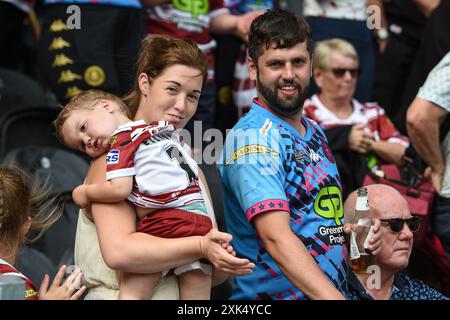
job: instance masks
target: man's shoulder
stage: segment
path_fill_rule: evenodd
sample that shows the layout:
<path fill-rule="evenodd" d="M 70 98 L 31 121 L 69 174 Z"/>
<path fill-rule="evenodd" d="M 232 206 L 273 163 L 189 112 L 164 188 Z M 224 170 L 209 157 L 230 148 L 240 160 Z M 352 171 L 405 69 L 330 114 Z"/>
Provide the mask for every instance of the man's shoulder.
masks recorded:
<path fill-rule="evenodd" d="M 309 127 L 312 132 L 311 131 L 311 136 L 317 135 L 318 134 L 321 136 L 326 139 L 326 136 L 322 128 L 316 121 L 312 119 L 307 116 L 303 116 L 302 119 Z"/>
<path fill-rule="evenodd" d="M 417 97 L 430 101 L 439 106 L 449 111 L 450 109 L 450 51 L 444 57 L 430 72 L 422 87 L 418 91 Z"/>
<path fill-rule="evenodd" d="M 262 114 L 252 109 L 248 112 L 249 113 L 244 114 L 239 120 L 234 127 L 256 127 L 267 118 Z"/>
<path fill-rule="evenodd" d="M 231 134 L 232 133 L 239 135 L 243 132 L 247 134 L 256 136 L 265 135 L 270 132 L 276 131 L 277 132 L 279 131 L 276 122 L 272 119 L 256 112 L 250 112 L 243 116 L 238 122 L 231 130 Z"/>

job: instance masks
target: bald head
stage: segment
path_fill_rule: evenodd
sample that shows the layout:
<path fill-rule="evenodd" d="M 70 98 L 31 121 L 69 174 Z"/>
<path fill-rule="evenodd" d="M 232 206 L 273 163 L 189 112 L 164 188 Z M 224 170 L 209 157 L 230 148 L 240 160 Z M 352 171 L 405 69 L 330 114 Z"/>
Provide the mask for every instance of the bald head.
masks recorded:
<path fill-rule="evenodd" d="M 397 190 L 390 186 L 381 184 L 367 185 L 368 193 L 369 205 L 371 209 L 372 218 L 388 219 L 393 217 L 390 216 L 395 213 L 403 213 L 407 210 L 409 214 L 409 207 L 406 200 Z M 352 221 L 354 214 L 357 195 L 356 190 L 349 195 L 344 204 L 345 221 L 348 222 Z"/>

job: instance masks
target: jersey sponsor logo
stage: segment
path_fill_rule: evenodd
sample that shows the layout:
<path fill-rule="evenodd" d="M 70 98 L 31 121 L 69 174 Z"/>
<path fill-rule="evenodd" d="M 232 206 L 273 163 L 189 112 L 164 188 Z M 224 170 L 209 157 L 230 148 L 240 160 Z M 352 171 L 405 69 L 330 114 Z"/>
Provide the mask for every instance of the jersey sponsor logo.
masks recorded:
<path fill-rule="evenodd" d="M 190 13 L 192 16 L 192 18 L 196 18 L 200 15 L 204 15 L 208 13 L 209 11 L 209 0 L 192 0 L 188 1 L 178 0 L 173 0 L 173 6 L 180 11 Z"/>
<path fill-rule="evenodd" d="M 343 210 L 341 190 L 338 186 L 328 186 L 322 188 L 319 192 L 315 200 L 314 205 L 314 209 L 316 214 L 326 219 L 334 219 L 337 226 L 342 224 L 340 219 L 343 217 Z"/>
<path fill-rule="evenodd" d="M 110 165 L 119 163 L 119 159 L 120 151 L 116 149 L 114 149 L 109 151 L 106 158 L 107 161 L 107 165 Z"/>
<path fill-rule="evenodd" d="M 299 165 L 302 165 L 307 157 L 304 151 L 300 150 L 295 150 L 293 153 L 293 157 L 295 162 Z"/>
<path fill-rule="evenodd" d="M 269 154 L 275 157 L 279 157 L 279 153 L 276 152 L 268 149 L 266 146 L 262 145 L 249 145 L 240 148 L 234 152 L 232 156 L 227 161 L 225 165 L 226 166 L 230 165 L 232 162 L 238 159 L 243 156 L 245 156 L 251 154 Z"/>
<path fill-rule="evenodd" d="M 325 226 L 320 226 L 318 230 L 321 237 L 324 242 L 329 244 L 330 245 L 342 245 L 345 243 L 345 239 L 344 235 L 343 226 L 331 226 L 333 227 Z M 329 241 L 325 241 L 326 238 Z"/>

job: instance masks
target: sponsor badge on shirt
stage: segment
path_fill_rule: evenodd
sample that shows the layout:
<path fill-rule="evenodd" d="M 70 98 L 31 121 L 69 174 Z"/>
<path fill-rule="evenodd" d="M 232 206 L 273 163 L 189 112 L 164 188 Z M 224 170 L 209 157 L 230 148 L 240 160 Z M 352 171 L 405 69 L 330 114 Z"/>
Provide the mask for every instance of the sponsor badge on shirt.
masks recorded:
<path fill-rule="evenodd" d="M 120 151 L 116 149 L 114 149 L 109 151 L 106 158 L 107 164 L 108 165 L 116 164 L 119 163 L 119 159 Z"/>

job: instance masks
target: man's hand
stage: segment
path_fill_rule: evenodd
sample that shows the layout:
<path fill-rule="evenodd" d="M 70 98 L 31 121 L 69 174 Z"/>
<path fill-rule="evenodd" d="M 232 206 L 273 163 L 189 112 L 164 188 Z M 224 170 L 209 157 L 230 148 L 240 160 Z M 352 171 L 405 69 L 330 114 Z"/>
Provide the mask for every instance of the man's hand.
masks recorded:
<path fill-rule="evenodd" d="M 369 245 L 368 249 L 370 250 L 372 255 L 377 255 L 380 253 L 381 249 L 382 242 L 381 239 L 381 231 L 380 225 L 381 227 L 381 221 L 378 219 L 372 219 L 372 230 L 373 232 L 371 237 L 369 240 Z M 359 232 L 357 231 L 362 227 L 356 223 L 356 224 L 347 223 L 345 224 L 344 225 L 344 232 L 348 235 L 350 235 L 351 231 Z"/>
<path fill-rule="evenodd" d="M 81 209 L 83 209 L 89 206 L 90 202 L 89 198 L 87 197 L 87 193 L 86 188 L 87 190 L 87 185 L 84 185 L 84 184 L 77 187 L 73 190 L 72 195 L 73 200 L 77 206 Z"/>
<path fill-rule="evenodd" d="M 372 232 L 373 232 L 371 237 L 369 240 L 369 245 L 368 249 L 370 250 L 372 255 L 376 256 L 377 255 L 381 252 L 382 245 L 381 230 L 380 225 L 381 227 L 381 223 L 380 219 L 372 219 Z"/>
<path fill-rule="evenodd" d="M 437 193 L 439 193 L 441 190 L 442 186 L 442 182 L 443 178 L 444 170 L 434 170 L 430 167 L 427 167 L 424 173 L 424 177 L 429 180 L 430 180 L 433 186 Z"/>

